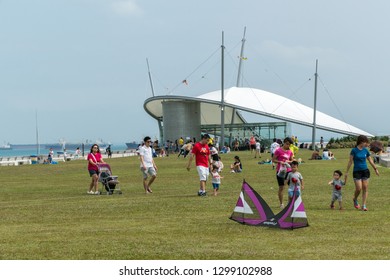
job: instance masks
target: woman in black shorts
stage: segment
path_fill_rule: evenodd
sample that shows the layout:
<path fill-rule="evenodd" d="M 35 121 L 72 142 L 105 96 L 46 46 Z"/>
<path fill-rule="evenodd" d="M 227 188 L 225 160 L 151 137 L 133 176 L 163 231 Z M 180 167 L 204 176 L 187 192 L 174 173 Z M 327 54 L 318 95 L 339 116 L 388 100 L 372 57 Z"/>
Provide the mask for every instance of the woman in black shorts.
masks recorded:
<path fill-rule="evenodd" d="M 359 135 L 357 139 L 356 147 L 351 150 L 349 161 L 347 167 L 345 177 L 345 181 L 347 178 L 348 172 L 353 162 L 354 165 L 353 172 L 353 177 L 355 184 L 355 189 L 353 201 L 355 209 L 360 209 L 360 208 L 364 211 L 368 211 L 366 204 L 368 193 L 368 184 L 370 176 L 370 171 L 368 168 L 367 163 L 367 159 L 375 171 L 375 172 L 379 177 L 379 172 L 374 163 L 367 148 L 369 144 L 369 141 L 367 137 L 363 135 Z M 359 195 L 363 189 L 362 198 L 362 206 L 361 208 L 358 199 Z"/>

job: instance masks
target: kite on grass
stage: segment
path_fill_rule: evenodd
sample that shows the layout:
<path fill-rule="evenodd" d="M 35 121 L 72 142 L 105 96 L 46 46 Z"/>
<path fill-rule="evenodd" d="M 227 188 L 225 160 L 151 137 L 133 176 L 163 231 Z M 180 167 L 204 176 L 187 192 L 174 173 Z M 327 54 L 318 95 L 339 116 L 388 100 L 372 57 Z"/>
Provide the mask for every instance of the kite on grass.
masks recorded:
<path fill-rule="evenodd" d="M 301 196 L 296 197 L 294 190 L 294 195 L 290 203 L 276 215 L 272 211 L 263 198 L 244 180 L 242 185 L 242 189 L 230 219 L 245 225 L 260 226 L 285 229 L 292 229 L 306 227 L 309 225 L 307 219 L 306 213 Z"/>

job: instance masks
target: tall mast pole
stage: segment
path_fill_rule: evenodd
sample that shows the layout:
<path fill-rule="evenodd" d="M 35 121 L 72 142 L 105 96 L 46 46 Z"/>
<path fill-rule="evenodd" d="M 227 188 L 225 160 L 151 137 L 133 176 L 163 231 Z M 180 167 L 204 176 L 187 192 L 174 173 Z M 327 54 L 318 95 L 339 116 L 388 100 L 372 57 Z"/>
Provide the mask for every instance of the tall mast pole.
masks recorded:
<path fill-rule="evenodd" d="M 316 61 L 315 84 L 314 93 L 314 100 L 313 117 L 313 122 L 312 139 L 312 149 L 315 150 L 316 148 L 315 144 L 316 134 L 316 116 L 317 98 L 317 88 L 318 70 L 318 58 Z"/>
<path fill-rule="evenodd" d="M 146 58 L 147 66 L 148 70 L 148 74 L 151 88 L 153 98 L 155 95 L 153 83 L 151 74 L 149 64 L 148 58 Z M 163 128 L 161 119 L 158 119 L 157 122 L 158 122 L 159 134 L 159 139 L 160 143 L 163 143 Z"/>
<path fill-rule="evenodd" d="M 244 27 L 244 33 L 243 35 L 241 49 L 239 59 L 238 71 L 237 78 L 236 87 L 240 87 L 242 76 L 241 72 L 242 66 L 242 62 L 244 55 L 244 47 L 246 39 L 245 38 L 246 31 L 246 27 Z M 231 119 L 231 124 L 234 124 L 234 122 L 236 114 L 236 109 L 234 108 L 233 107 Z M 232 140 L 232 139 L 230 137 L 229 142 L 230 144 Z M 232 131 L 232 127 L 228 130 L 231 132 Z M 231 136 L 231 133 L 230 134 Z"/>
<path fill-rule="evenodd" d="M 244 57 L 244 47 L 246 39 L 245 38 L 246 31 L 246 27 L 244 27 L 244 33 L 242 41 L 240 56 L 239 58 L 238 73 L 236 85 L 236 87 L 240 87 L 241 81 L 241 80 L 242 74 L 241 76 L 242 61 Z"/>
<path fill-rule="evenodd" d="M 152 79 L 149 65 L 148 58 L 146 58 L 147 65 L 149 78 L 151 88 L 152 92 L 152 96 L 154 97 L 155 96 L 154 91 L 154 89 Z"/>
<path fill-rule="evenodd" d="M 39 137 L 38 124 L 38 120 L 37 109 L 36 111 L 35 117 L 36 121 L 36 136 L 37 152 L 37 157 L 39 157 L 40 153 Z"/>
<path fill-rule="evenodd" d="M 225 108 L 224 101 L 224 47 L 224 33 L 222 30 L 222 36 L 221 55 L 221 143 L 220 147 L 223 147 L 225 142 L 225 136 L 224 138 L 225 130 L 225 122 L 224 117 L 225 119 L 224 110 L 224 106 Z"/>
<path fill-rule="evenodd" d="M 240 87 L 242 76 L 241 72 L 242 66 L 242 62 L 244 55 L 244 47 L 246 39 L 245 38 L 246 31 L 246 27 L 244 27 L 244 31 L 241 48 L 239 59 L 238 73 L 237 78 L 236 87 Z M 234 124 L 234 121 L 236 113 L 236 109 L 234 108 L 233 107 L 232 113 L 231 124 Z"/>

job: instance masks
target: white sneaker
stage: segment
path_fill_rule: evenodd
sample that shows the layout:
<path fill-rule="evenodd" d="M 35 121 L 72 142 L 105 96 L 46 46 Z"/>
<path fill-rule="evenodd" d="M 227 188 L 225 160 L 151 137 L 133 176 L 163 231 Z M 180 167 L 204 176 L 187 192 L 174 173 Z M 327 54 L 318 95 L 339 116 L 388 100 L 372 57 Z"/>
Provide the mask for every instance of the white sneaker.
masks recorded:
<path fill-rule="evenodd" d="M 96 195 L 100 195 L 100 193 L 101 192 L 97 191 L 93 193 Z"/>
<path fill-rule="evenodd" d="M 280 207 L 280 209 L 283 209 L 284 208 L 284 204 L 281 204 Z"/>
<path fill-rule="evenodd" d="M 96 194 L 92 191 L 87 191 L 87 194 Z"/>

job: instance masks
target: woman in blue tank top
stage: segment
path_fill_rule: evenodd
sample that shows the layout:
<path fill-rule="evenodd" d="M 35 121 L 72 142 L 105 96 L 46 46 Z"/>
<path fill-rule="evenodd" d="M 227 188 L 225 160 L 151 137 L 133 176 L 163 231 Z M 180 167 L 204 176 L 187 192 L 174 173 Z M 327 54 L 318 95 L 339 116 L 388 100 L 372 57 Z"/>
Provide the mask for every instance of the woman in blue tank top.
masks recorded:
<path fill-rule="evenodd" d="M 368 183 L 370 176 L 370 172 L 367 165 L 367 159 L 375 171 L 375 172 L 379 177 L 379 172 L 374 163 L 367 148 L 369 144 L 369 141 L 367 137 L 363 135 L 359 135 L 357 139 L 356 147 L 351 150 L 346 172 L 345 177 L 345 181 L 348 175 L 348 172 L 353 162 L 354 165 L 353 172 L 353 177 L 355 184 L 355 189 L 353 201 L 355 209 L 359 209 L 361 208 L 358 202 L 358 197 L 363 189 L 362 198 L 362 210 L 367 211 L 366 203 L 368 194 Z"/>

